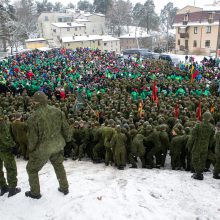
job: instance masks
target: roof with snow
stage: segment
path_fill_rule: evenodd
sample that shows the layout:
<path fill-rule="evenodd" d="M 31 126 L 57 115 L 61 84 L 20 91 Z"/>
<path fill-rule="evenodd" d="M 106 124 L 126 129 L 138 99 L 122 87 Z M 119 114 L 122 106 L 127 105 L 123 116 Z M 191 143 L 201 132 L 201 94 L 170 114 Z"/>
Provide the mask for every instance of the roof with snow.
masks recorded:
<path fill-rule="evenodd" d="M 75 42 L 86 41 L 97 40 L 101 40 L 102 38 L 101 36 L 97 35 L 89 35 L 85 36 L 79 36 L 65 37 L 61 38 L 63 43 Z"/>
<path fill-rule="evenodd" d="M 56 23 L 52 23 L 52 25 L 57 27 L 60 28 L 68 28 L 81 27 L 85 27 L 85 25 L 74 22 L 68 22 L 66 23 L 62 22 L 58 22 Z"/>
<path fill-rule="evenodd" d="M 26 42 L 32 42 L 43 41 L 47 41 L 43 38 L 34 38 L 32 39 L 28 39 L 24 41 Z"/>
<path fill-rule="evenodd" d="M 86 19 L 79 18 L 74 20 L 77 22 L 92 22 Z"/>
<path fill-rule="evenodd" d="M 94 14 L 90 13 L 82 13 L 83 16 L 87 17 L 95 15 L 103 17 L 105 17 L 105 15 L 100 13 L 92 13 Z"/>
<path fill-rule="evenodd" d="M 150 37 L 152 36 L 144 33 L 145 34 L 136 33 L 138 34 L 133 33 L 131 34 L 126 34 L 119 37 L 119 39 L 125 39 L 132 38 L 130 39 L 135 38 L 143 38 Z"/>
<path fill-rule="evenodd" d="M 102 36 L 101 36 L 103 41 L 105 42 L 110 41 L 119 41 L 120 39 L 113 37 L 109 35 L 104 35 Z"/>

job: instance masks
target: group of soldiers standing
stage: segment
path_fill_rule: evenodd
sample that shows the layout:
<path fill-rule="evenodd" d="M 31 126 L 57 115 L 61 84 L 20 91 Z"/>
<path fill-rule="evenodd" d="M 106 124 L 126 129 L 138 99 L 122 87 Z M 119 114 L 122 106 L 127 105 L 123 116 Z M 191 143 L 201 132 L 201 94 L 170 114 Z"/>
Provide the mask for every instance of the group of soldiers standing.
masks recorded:
<path fill-rule="evenodd" d="M 69 191 L 63 160 L 70 158 L 74 160 L 81 160 L 88 157 L 95 163 L 103 163 L 107 166 L 113 165 L 122 171 L 125 167 L 138 168 L 141 161 L 142 169 L 167 168 L 169 155 L 171 159 L 171 169 L 176 170 L 184 170 L 193 172 L 193 179 L 203 180 L 203 171 L 208 171 L 212 165 L 214 166 L 213 177 L 220 180 L 220 115 L 219 110 L 220 100 L 214 87 L 213 95 L 209 84 L 218 73 L 203 72 L 205 67 L 201 69 L 201 77 L 199 83 L 195 81 L 189 81 L 189 67 L 182 65 L 178 70 L 162 61 L 139 61 L 132 63 L 119 64 L 113 54 L 83 49 L 76 51 L 55 50 L 51 52 L 32 52 L 18 56 L 13 60 L 0 65 L 0 79 L 6 89 L 0 93 L 0 178 L 1 196 L 8 192 L 9 197 L 21 192 L 17 185 L 17 172 L 16 163 L 13 155 L 22 156 L 28 161 L 27 172 L 29 177 L 30 191 L 26 192 L 25 196 L 37 199 L 41 198 L 38 171 L 50 160 L 55 170 L 59 183 L 59 191 L 66 195 Z M 7 172 L 7 181 L 5 180 L 3 170 L 3 163 Z M 17 85 L 17 80 L 22 83 Z"/>

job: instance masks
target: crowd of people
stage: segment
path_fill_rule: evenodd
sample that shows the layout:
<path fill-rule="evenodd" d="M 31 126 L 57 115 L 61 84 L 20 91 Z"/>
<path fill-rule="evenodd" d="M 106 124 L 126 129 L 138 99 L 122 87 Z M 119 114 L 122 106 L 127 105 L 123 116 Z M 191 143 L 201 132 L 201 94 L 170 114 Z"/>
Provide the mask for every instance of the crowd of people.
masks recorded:
<path fill-rule="evenodd" d="M 62 165 L 61 150 L 64 157 L 80 160 L 88 156 L 95 163 L 105 163 L 106 166 L 113 165 L 122 171 L 128 163 L 130 168 L 137 168 L 139 158 L 143 168 L 147 169 L 166 167 L 166 156 L 171 155 L 171 166 L 173 170 L 186 170 L 194 173 L 192 177 L 199 180 L 203 180 L 203 172 L 209 170 L 211 165 L 214 165 L 213 177 L 220 180 L 220 113 L 219 109 L 220 99 L 220 87 L 219 82 L 220 72 L 218 59 L 205 59 L 200 63 L 186 57 L 186 62 L 180 62 L 178 66 L 174 66 L 161 60 L 143 60 L 138 56 L 134 59 L 122 60 L 113 52 L 102 52 L 98 49 L 80 48 L 76 50 L 65 49 L 61 48 L 44 52 L 36 50 L 18 54 L 0 62 L 0 128 L 8 132 L 0 134 L 0 186 L 2 190 L 1 196 L 12 188 L 10 195 L 15 195 L 19 190 L 16 186 L 16 169 L 12 168 L 11 181 L 8 175 L 8 181 L 13 183 L 8 187 L 2 170 L 3 161 L 9 174 L 12 165 L 4 160 L 8 160 L 15 164 L 14 160 L 4 153 L 10 149 L 17 155 L 29 160 L 27 168 L 31 190 L 25 195 L 35 198 L 40 198 L 39 182 L 37 173 L 49 158 L 55 167 L 55 171 L 58 177 L 60 185 L 59 191 L 68 194 L 68 186 Z M 55 114 L 52 110 L 40 109 L 38 102 L 61 110 L 61 119 L 56 115 L 55 120 L 49 114 Z M 64 137 L 65 144 L 53 140 L 60 131 L 63 135 L 63 129 L 71 131 L 68 137 Z M 35 152 L 38 142 L 44 142 L 37 156 Z M 64 129 L 60 124 L 64 123 L 62 118 L 66 118 L 68 122 Z M 55 157 L 52 148 L 59 148 L 59 153 Z M 37 118 L 35 111 L 38 111 Z M 5 124 L 9 124 L 8 128 Z M 3 145 L 7 145 L 4 149 Z"/>

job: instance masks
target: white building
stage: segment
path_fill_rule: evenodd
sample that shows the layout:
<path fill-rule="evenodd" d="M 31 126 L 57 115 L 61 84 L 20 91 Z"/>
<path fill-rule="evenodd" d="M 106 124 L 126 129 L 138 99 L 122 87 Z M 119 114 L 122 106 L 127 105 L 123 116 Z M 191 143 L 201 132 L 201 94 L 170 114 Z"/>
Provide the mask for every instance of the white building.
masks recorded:
<path fill-rule="evenodd" d="M 63 37 L 61 39 L 61 43 L 62 47 L 66 48 L 75 49 L 80 47 L 97 48 L 103 51 L 107 50 L 110 51 L 114 51 L 117 53 L 121 52 L 120 51 L 120 40 L 111 36 L 105 35 L 89 35 L 85 36 L 81 36 Z"/>
<path fill-rule="evenodd" d="M 107 35 L 101 36 L 102 38 L 102 50 L 105 51 L 105 50 L 110 51 L 115 51 L 116 53 L 120 53 L 120 40 L 118 38 L 114 38 L 114 37 Z"/>
<path fill-rule="evenodd" d="M 82 24 L 86 25 L 87 34 L 96 35 L 101 35 L 105 34 L 106 30 L 105 29 L 105 15 L 96 13 L 92 14 L 90 13 L 80 13 L 76 19 L 75 17 L 75 21 L 76 21 Z"/>
<path fill-rule="evenodd" d="M 51 24 L 52 32 L 52 37 L 54 41 L 55 41 L 58 45 L 61 39 L 61 38 L 66 37 L 79 36 L 86 35 L 86 26 L 84 24 L 80 24 L 75 22 L 69 22 L 65 23 L 59 22 L 61 23 L 53 23 Z"/>
<path fill-rule="evenodd" d="M 40 36 L 41 37 L 45 38 L 47 40 L 51 40 L 52 38 L 52 32 L 51 25 L 52 23 L 63 22 L 72 22 L 73 20 L 73 16 L 70 14 L 63 13 L 47 12 L 42 12 L 38 18 L 38 29 Z"/>

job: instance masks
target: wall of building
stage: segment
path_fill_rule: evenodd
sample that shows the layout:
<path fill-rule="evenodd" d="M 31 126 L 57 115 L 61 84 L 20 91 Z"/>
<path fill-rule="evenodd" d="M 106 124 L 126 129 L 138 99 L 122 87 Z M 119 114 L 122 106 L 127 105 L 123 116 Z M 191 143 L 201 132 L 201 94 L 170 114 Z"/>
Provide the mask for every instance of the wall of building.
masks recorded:
<path fill-rule="evenodd" d="M 219 26 L 217 25 L 211 25 L 211 33 L 207 33 L 206 30 L 207 26 L 210 26 L 208 25 L 203 25 L 199 26 L 190 26 L 186 28 L 186 32 L 188 35 L 188 37 L 184 38 L 180 38 L 180 33 L 178 33 L 178 27 L 176 30 L 176 49 L 179 50 L 183 49 L 184 46 L 184 50 L 187 49 L 186 47 L 185 49 L 185 41 L 188 40 L 188 51 L 191 54 L 204 54 L 204 55 L 208 53 L 215 52 L 216 50 L 217 43 L 218 29 Z M 205 43 L 208 39 L 210 42 L 210 47 L 206 47 Z M 198 34 L 194 33 L 194 28 L 197 27 L 197 33 Z M 196 45 L 195 46 L 194 41 L 196 41 Z M 180 47 L 183 46 L 182 48 Z"/>
<path fill-rule="evenodd" d="M 92 40 L 90 41 L 86 41 L 70 42 L 64 43 L 61 45 L 65 48 L 72 49 L 81 48 L 79 47 L 88 48 L 86 47 L 93 48 L 99 48 L 100 50 L 102 49 L 102 45 L 101 40 Z"/>
<path fill-rule="evenodd" d="M 47 47 L 47 45 L 46 41 L 42 41 L 40 42 L 26 42 L 26 48 L 29 49 L 36 49 L 44 47 Z"/>
<path fill-rule="evenodd" d="M 81 36 L 86 34 L 86 28 L 84 27 L 76 27 L 64 28 L 60 28 L 53 25 L 52 26 L 52 37 L 54 41 L 59 41 L 62 37 L 77 36 Z"/>
<path fill-rule="evenodd" d="M 51 23 L 61 22 L 71 22 L 73 19 L 71 15 L 64 13 L 41 13 L 41 14 L 38 18 L 38 28 L 40 36 L 48 40 L 48 39 L 52 39 L 52 34 Z"/>
<path fill-rule="evenodd" d="M 86 30 L 87 34 L 94 35 L 101 35 L 105 34 L 105 16 L 92 15 L 88 16 L 82 15 L 78 18 L 87 19 L 89 19 L 87 20 L 91 22 L 88 22 L 82 23 L 86 25 Z"/>
<path fill-rule="evenodd" d="M 152 38 L 150 37 L 141 37 L 143 38 L 138 38 L 138 42 L 137 44 L 137 39 L 135 38 L 120 38 L 120 44 L 121 50 L 134 48 L 138 48 L 138 46 L 139 44 L 139 48 L 147 48 L 151 49 L 152 47 Z"/>
<path fill-rule="evenodd" d="M 102 43 L 103 45 L 102 50 L 105 51 L 105 50 L 110 51 L 115 51 L 116 53 L 120 53 L 120 41 L 118 40 L 114 40 L 116 41 L 103 41 Z"/>

